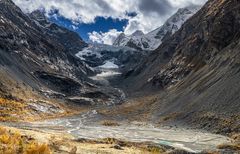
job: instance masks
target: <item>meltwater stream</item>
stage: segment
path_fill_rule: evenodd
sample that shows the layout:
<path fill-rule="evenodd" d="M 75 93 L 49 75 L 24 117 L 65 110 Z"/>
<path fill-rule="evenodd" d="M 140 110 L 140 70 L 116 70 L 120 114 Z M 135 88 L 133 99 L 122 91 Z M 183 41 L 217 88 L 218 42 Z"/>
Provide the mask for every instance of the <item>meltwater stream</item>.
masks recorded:
<path fill-rule="evenodd" d="M 61 131 L 65 133 L 69 133 L 77 139 L 83 138 L 88 139 L 114 138 L 126 141 L 139 142 L 152 142 L 161 145 L 165 145 L 185 150 L 189 152 L 193 152 L 197 153 L 207 149 L 211 150 L 216 148 L 217 145 L 230 142 L 230 139 L 224 136 L 208 133 L 196 130 L 192 130 L 180 128 L 156 128 L 152 126 L 142 126 L 131 124 L 122 124 L 121 126 L 113 127 L 108 127 L 97 124 L 91 123 L 91 121 L 99 116 L 96 110 L 92 110 L 82 114 L 69 117 L 56 119 L 39 122 L 19 124 L 16 124 L 16 127 L 21 127 L 38 130 L 45 131 Z"/>
<path fill-rule="evenodd" d="M 226 137 L 219 135 L 204 132 L 195 130 L 191 130 L 180 128 L 157 128 L 150 126 L 140 126 L 132 124 L 122 124 L 121 126 L 113 127 L 108 127 L 97 124 L 91 123 L 92 119 L 97 119 L 99 115 L 96 110 L 92 110 L 87 112 L 80 115 L 75 116 L 66 118 L 62 118 L 53 120 L 49 120 L 41 122 L 33 123 L 31 127 L 44 129 L 51 130 L 61 130 L 68 133 L 72 135 L 76 138 L 96 139 L 107 138 L 114 138 L 127 141 L 138 142 L 152 142 L 161 145 L 165 145 L 185 150 L 191 152 L 200 152 L 207 149 L 215 149 L 217 145 L 224 143 L 230 142 L 230 140 Z M 117 66 L 110 62 L 108 62 L 101 67 L 102 72 L 91 78 L 93 79 L 106 84 L 109 85 L 108 79 L 112 77 L 120 74 L 117 70 Z"/>
<path fill-rule="evenodd" d="M 39 130 L 44 131 L 61 131 L 65 133 L 69 133 L 77 139 L 81 138 L 90 139 L 114 138 L 126 141 L 139 142 L 152 142 L 161 145 L 165 145 L 173 147 L 195 153 L 200 152 L 207 149 L 215 149 L 217 145 L 230 142 L 230 139 L 224 136 L 208 133 L 196 130 L 192 130 L 180 128 L 156 128 L 152 126 L 142 126 L 131 124 L 122 124 L 116 127 L 108 127 L 97 124 L 90 121 L 96 121 L 99 116 L 97 110 L 92 110 L 75 116 L 49 120 L 39 122 L 29 123 L 15 123 L 11 124 L 11 126 L 23 128 Z M 109 77 L 120 74 L 113 68 L 104 68 L 103 72 L 91 78 L 93 79 L 102 82 L 105 84 L 109 84 L 108 79 Z M 110 62 L 104 67 L 108 66 L 110 67 Z"/>

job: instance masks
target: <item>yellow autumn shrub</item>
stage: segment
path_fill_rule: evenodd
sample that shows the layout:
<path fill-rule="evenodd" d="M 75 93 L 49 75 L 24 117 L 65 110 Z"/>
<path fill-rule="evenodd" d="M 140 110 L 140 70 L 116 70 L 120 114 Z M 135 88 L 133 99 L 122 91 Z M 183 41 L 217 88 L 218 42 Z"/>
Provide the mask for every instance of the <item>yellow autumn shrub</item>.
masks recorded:
<path fill-rule="evenodd" d="M 0 127 L 0 154 L 51 154 L 51 151 L 47 144 L 40 144 L 33 140 L 29 141 L 29 140 L 27 137 L 23 136 L 18 132 L 15 131 L 13 132 L 2 127 Z"/>

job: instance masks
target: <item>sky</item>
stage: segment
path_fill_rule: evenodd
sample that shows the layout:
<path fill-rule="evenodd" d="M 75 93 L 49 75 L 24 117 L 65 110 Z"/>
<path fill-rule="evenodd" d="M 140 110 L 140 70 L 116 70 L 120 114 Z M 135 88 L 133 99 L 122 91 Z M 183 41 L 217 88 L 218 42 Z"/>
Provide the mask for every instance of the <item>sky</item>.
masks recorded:
<path fill-rule="evenodd" d="M 137 30 L 142 30 L 145 34 L 159 27 L 173 14 L 179 9 L 193 4 L 198 5 L 202 5 L 208 0 L 13 0 L 25 13 L 29 13 L 35 10 L 41 9 L 45 11 L 49 19 L 54 22 L 71 30 L 75 31 L 87 42 L 91 42 L 107 44 L 112 44 L 113 42 L 120 33 L 124 33 L 128 36 Z"/>

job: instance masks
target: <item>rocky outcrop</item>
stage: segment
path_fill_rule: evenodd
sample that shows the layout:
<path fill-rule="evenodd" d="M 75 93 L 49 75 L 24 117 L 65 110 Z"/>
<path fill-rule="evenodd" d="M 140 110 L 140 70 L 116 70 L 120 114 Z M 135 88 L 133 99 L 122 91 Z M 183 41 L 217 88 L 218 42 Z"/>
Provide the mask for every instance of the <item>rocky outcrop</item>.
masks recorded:
<path fill-rule="evenodd" d="M 43 27 L 38 23 L 25 14 L 16 6 L 10 1 L 3 0 L 0 4 L 1 5 L 1 9 L 0 13 L 1 17 L 1 22 L 0 20 L 1 27 L 0 29 L 1 33 L 0 40 L 1 38 L 0 45 L 1 49 L 6 51 L 6 53 L 17 54 L 14 56 L 19 58 L 23 56 L 29 60 L 35 61 L 35 63 L 39 62 L 46 63 L 48 67 L 52 67 L 54 71 L 56 71 L 67 74 L 73 73 L 85 74 L 88 70 L 84 64 L 79 61 L 73 59 L 76 58 L 71 55 L 68 46 L 68 42 L 63 42 L 58 35 L 62 35 L 65 33 L 73 33 L 56 25 L 52 26 L 61 31 L 58 33 L 51 29 L 47 29 Z M 86 43 L 82 43 L 81 38 L 76 38 L 75 33 L 75 40 L 78 40 L 78 45 L 86 46 Z M 65 65 L 65 67 L 72 67 L 73 72 L 66 69 L 60 65 Z M 49 25 L 53 25 L 50 22 Z M 82 70 L 78 69 L 82 67 Z M 44 22 L 48 24 L 45 20 Z M 51 34 L 55 33 L 55 35 Z"/>
<path fill-rule="evenodd" d="M 174 113 L 180 113 L 176 119 L 183 122 L 207 129 L 209 129 L 223 133 L 227 133 L 232 131 L 239 132 L 239 121 L 235 119 L 240 116 L 239 107 L 239 93 L 240 87 L 239 83 L 240 70 L 239 66 L 240 52 L 240 28 L 240 4 L 238 0 L 210 0 L 202 9 L 185 23 L 180 30 L 176 32 L 173 36 L 165 40 L 159 48 L 153 52 L 150 56 L 131 72 L 131 77 L 128 78 L 128 83 L 135 82 L 132 86 L 134 90 L 142 88 L 154 89 L 159 91 L 159 101 L 155 102 L 152 109 L 155 110 L 153 114 L 157 117 Z M 226 132 L 224 127 L 230 128 Z"/>
<path fill-rule="evenodd" d="M 76 33 L 67 29 L 49 21 L 48 20 L 43 12 L 39 10 L 37 10 L 29 14 L 30 18 L 36 21 L 35 22 L 35 23 L 43 28 L 46 34 L 50 35 L 60 42 L 61 42 L 62 46 L 63 44 L 69 52 L 75 54 L 79 51 L 88 46 L 88 44 L 84 42 L 80 36 Z"/>
<path fill-rule="evenodd" d="M 127 71 L 129 67 L 130 66 L 136 64 L 141 59 L 147 55 L 145 52 L 136 50 L 132 48 L 126 47 L 117 47 L 109 45 L 99 44 L 93 44 L 81 51 L 80 50 L 78 54 L 75 55 L 78 57 L 87 64 L 92 67 L 97 67 L 103 65 L 107 62 L 112 62 L 119 66 L 119 68 L 126 68 Z"/>
<path fill-rule="evenodd" d="M 1 97 L 6 97 L 14 99 L 21 99 L 26 102 L 31 102 L 30 99 L 45 99 L 51 101 L 56 101 L 56 99 L 62 99 L 56 102 L 68 102 L 70 97 L 80 96 L 88 91 L 101 91 L 101 87 L 93 84 L 92 80 L 87 77 L 95 72 L 87 64 L 74 55 L 88 45 L 75 33 L 48 21 L 42 12 L 38 11 L 25 15 L 11 0 L 1 0 L 0 5 L 0 83 L 1 86 L 0 91 Z M 112 100 L 111 94 L 105 93 L 104 103 L 107 99 Z M 103 103 L 103 99 L 96 97 L 99 103 Z"/>
<path fill-rule="evenodd" d="M 172 16 L 160 27 L 152 31 L 147 34 L 145 34 L 141 31 L 138 30 L 131 35 L 127 36 L 123 33 L 119 35 L 113 44 L 115 46 L 125 46 L 133 48 L 139 50 L 145 50 L 149 51 L 150 50 L 154 50 L 158 48 L 162 42 L 173 34 L 179 29 L 181 28 L 182 24 L 200 9 L 200 6 L 199 6 L 192 5 L 187 7 L 179 9 L 176 13 Z"/>

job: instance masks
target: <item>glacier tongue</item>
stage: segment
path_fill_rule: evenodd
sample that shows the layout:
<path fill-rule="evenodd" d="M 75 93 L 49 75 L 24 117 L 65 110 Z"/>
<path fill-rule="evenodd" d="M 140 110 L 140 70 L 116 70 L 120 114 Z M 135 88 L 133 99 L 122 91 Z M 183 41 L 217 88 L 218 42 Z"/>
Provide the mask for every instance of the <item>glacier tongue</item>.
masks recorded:
<path fill-rule="evenodd" d="M 104 65 L 99 66 L 100 68 L 113 69 L 117 69 L 120 67 L 113 62 L 111 61 L 106 61 Z"/>

